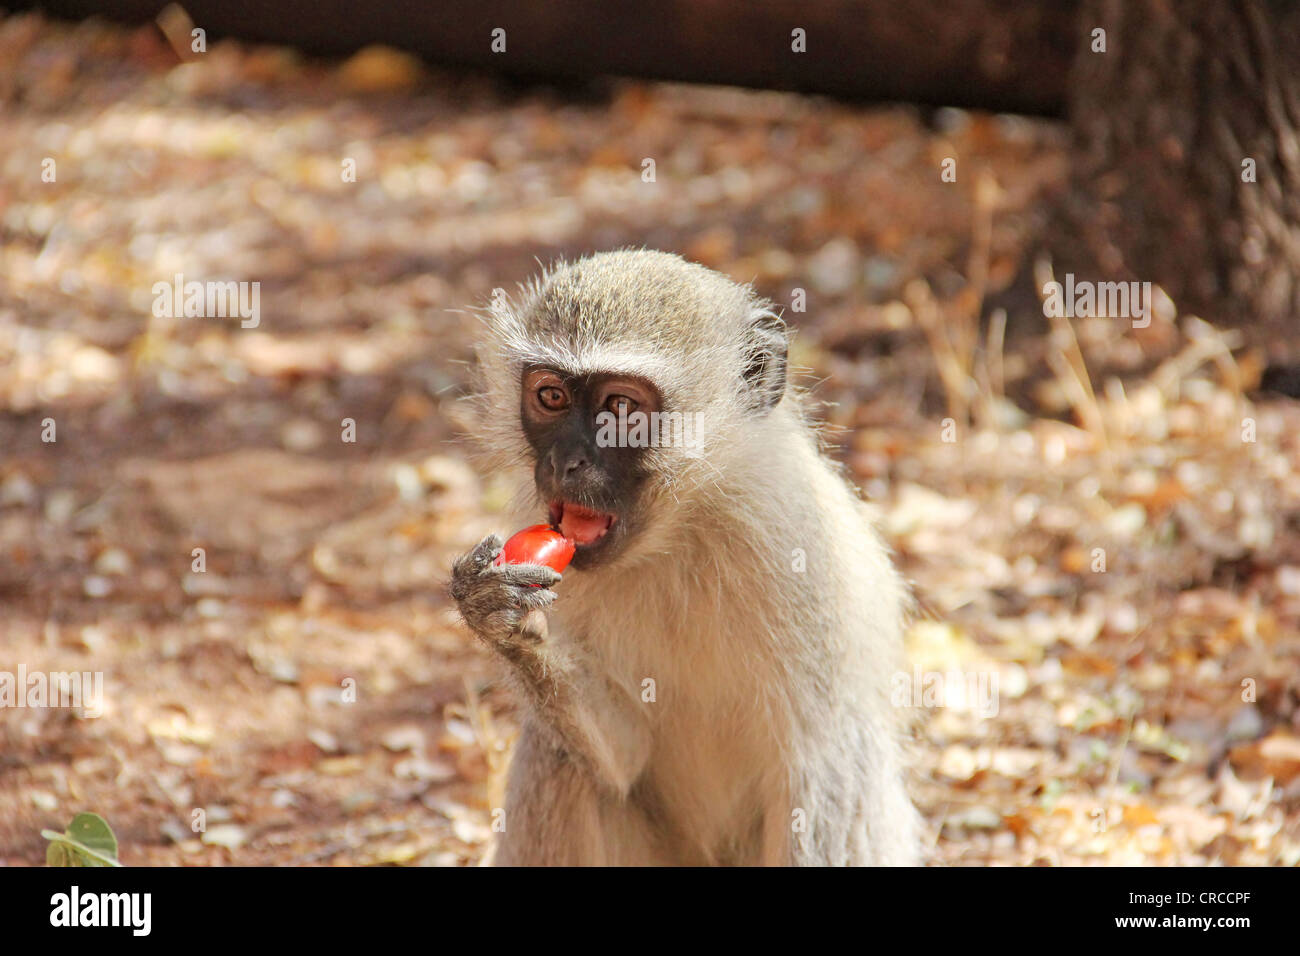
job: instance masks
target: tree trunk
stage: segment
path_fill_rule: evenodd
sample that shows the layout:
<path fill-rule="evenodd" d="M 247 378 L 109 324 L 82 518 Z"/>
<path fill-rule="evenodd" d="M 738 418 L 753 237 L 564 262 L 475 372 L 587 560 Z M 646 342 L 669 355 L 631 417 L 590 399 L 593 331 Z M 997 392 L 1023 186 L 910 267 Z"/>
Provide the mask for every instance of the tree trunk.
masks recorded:
<path fill-rule="evenodd" d="M 288 44 L 316 53 L 345 54 L 371 43 L 390 44 L 443 64 L 478 67 L 527 78 L 581 78 L 607 74 L 814 92 L 867 100 L 904 101 L 1061 116 L 1065 101 L 1065 64 L 1074 50 L 1070 31 L 1078 0 L 948 0 L 939 4 L 900 4 L 894 0 L 559 0 L 378 0 L 360 5 L 354 0 L 183 0 L 185 11 L 209 36 Z M 35 5 L 54 15 L 79 18 L 95 14 L 141 23 L 154 19 L 166 0 L 16 0 L 17 6 Z M 495 27 L 506 30 L 506 51 L 494 53 L 490 38 Z M 804 30 L 806 53 L 792 51 L 794 29 Z"/>
<path fill-rule="evenodd" d="M 1182 311 L 1195 311 L 1214 321 L 1258 329 L 1275 346 L 1300 317 L 1300 4 L 1259 0 L 1085 0 L 1078 20 L 1081 45 L 1073 67 L 1069 106 L 1076 147 L 1071 217 L 1086 244 L 1088 264 L 1108 277 L 1155 281 L 1169 293 Z M 1105 29 L 1106 52 L 1093 52 L 1095 28 Z M 1072 265 L 1058 257 L 1058 273 Z"/>

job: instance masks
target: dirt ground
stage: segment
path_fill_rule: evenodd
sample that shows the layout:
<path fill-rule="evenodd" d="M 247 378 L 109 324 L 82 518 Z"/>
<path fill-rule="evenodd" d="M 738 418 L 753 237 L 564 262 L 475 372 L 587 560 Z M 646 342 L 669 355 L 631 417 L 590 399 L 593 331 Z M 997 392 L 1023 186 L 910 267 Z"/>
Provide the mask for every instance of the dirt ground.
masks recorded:
<path fill-rule="evenodd" d="M 480 305 L 556 257 L 627 245 L 672 249 L 747 282 L 782 304 L 797 334 L 793 356 L 863 494 L 882 505 L 886 534 L 921 603 L 907 649 L 918 674 L 958 670 L 998 681 L 995 713 L 957 695 L 915 706 L 916 798 L 928 822 L 928 857 L 937 864 L 1300 864 L 1300 406 L 1254 392 L 1266 344 L 1161 300 L 1147 329 L 1117 317 L 1047 321 L 1038 298 L 1051 205 L 1064 187 L 1068 141 L 1059 125 L 1006 117 L 852 106 L 795 96 L 624 82 L 553 91 L 431 72 L 399 55 L 372 50 L 340 65 L 223 41 L 184 63 L 155 30 L 0 18 L 0 580 L 0 670 L 103 672 L 103 715 L 70 708 L 0 708 L 0 863 L 41 864 L 44 827 L 59 830 L 81 809 L 107 817 L 129 865 L 472 865 L 484 856 L 514 723 L 492 661 L 458 624 L 442 590 L 451 558 L 500 524 L 505 489 L 474 469 L 453 424 Z M 152 286 L 174 276 L 260 280 L 260 320 L 155 317 Z M 957 182 L 940 179 L 946 157 L 957 158 Z"/>

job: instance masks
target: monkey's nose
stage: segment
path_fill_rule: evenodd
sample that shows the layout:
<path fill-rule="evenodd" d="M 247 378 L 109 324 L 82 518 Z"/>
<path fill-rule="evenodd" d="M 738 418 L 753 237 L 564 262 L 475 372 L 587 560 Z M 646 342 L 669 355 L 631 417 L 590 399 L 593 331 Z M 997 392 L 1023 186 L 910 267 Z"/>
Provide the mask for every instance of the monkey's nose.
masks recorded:
<path fill-rule="evenodd" d="M 563 481 L 576 477 L 588 469 L 591 463 L 591 456 L 585 449 L 577 448 L 562 448 L 558 444 L 552 448 L 548 457 L 552 472 L 556 480 Z"/>

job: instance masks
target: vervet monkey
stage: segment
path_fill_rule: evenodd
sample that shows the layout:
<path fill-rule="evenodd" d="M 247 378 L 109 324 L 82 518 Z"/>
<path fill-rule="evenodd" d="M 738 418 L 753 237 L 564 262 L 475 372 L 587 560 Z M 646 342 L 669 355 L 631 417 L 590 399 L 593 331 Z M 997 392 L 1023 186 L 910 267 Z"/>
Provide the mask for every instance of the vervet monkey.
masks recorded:
<path fill-rule="evenodd" d="M 559 265 L 524 288 L 517 303 L 499 296 L 489 308 L 475 418 L 493 466 L 521 472 L 520 523 L 534 524 L 542 514 L 578 547 L 564 576 L 540 565 L 494 565 L 503 540 L 493 534 L 455 562 L 450 589 L 467 624 L 505 660 L 526 704 L 510 772 L 504 830 L 495 849 L 496 864 L 912 864 L 918 856 L 917 816 L 905 793 L 897 714 L 889 704 L 888 679 L 897 670 L 907 595 L 856 493 L 825 456 L 786 377 L 787 331 L 770 303 L 713 271 L 659 251 L 617 251 Z M 636 413 L 682 413 L 696 430 L 662 428 L 658 447 L 636 447 Z"/>

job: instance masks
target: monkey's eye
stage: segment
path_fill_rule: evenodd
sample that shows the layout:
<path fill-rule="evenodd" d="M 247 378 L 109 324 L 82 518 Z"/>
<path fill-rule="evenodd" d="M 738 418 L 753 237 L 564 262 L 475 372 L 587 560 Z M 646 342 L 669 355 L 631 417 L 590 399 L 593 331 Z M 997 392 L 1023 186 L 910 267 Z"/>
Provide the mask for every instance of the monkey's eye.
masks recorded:
<path fill-rule="evenodd" d="M 625 395 L 617 394 L 610 396 L 605 403 L 605 408 L 616 415 L 620 414 L 630 414 L 636 410 L 638 406 L 637 402 Z"/>
<path fill-rule="evenodd" d="M 563 389 L 553 386 L 544 386 L 537 391 L 538 402 L 545 408 L 552 411 L 558 411 L 567 407 L 569 403 L 567 395 Z"/>

